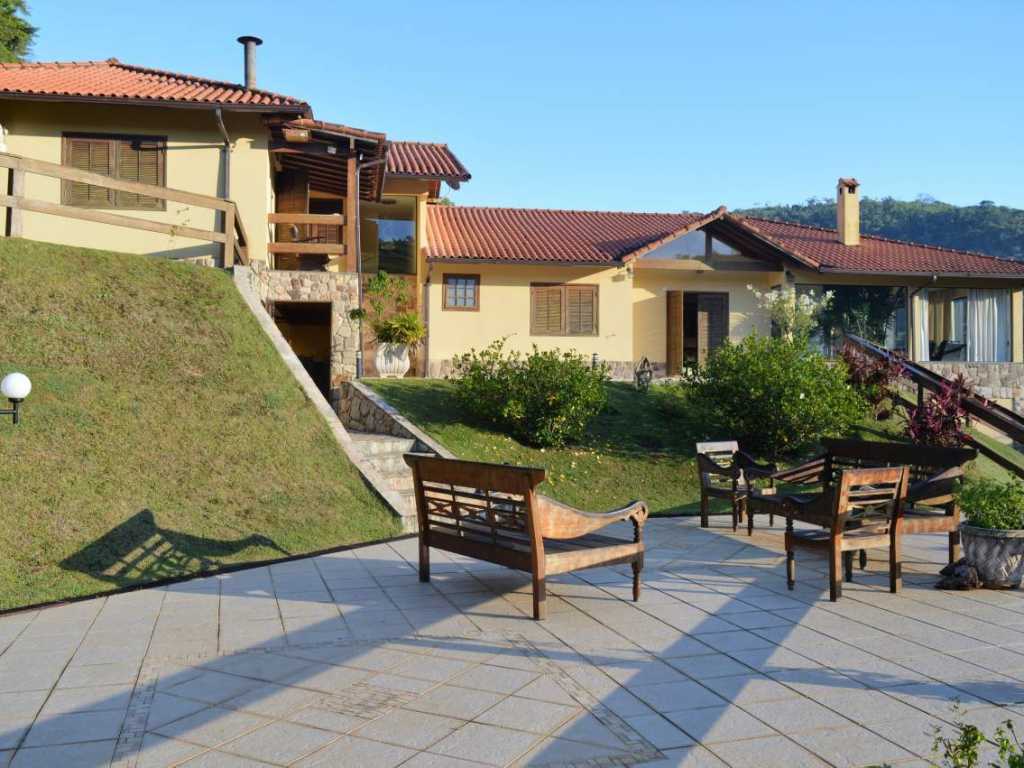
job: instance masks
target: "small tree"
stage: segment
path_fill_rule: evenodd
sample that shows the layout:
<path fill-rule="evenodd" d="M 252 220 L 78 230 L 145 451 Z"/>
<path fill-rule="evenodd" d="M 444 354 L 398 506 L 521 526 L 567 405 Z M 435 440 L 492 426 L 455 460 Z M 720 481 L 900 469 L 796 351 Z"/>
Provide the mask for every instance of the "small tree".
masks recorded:
<path fill-rule="evenodd" d="M 827 291 L 820 295 L 813 291 L 798 293 L 792 286 L 762 292 L 749 284 L 747 287 L 753 294 L 758 305 L 771 319 L 773 332 L 785 339 L 807 341 L 816 328 L 818 317 L 830 306 L 833 296 L 833 291 Z"/>
<path fill-rule="evenodd" d="M 30 52 L 37 30 L 24 18 L 28 13 L 27 3 L 23 0 L 0 0 L 0 61 L 5 63 L 23 61 Z"/>
<path fill-rule="evenodd" d="M 416 344 L 426 336 L 426 329 L 416 310 L 410 307 L 409 290 L 408 285 L 400 278 L 381 271 L 367 282 L 365 293 L 365 302 L 369 307 L 369 311 L 362 307 L 353 309 L 349 312 L 350 319 L 369 322 L 376 341 L 383 344 L 391 343 L 411 346 Z"/>

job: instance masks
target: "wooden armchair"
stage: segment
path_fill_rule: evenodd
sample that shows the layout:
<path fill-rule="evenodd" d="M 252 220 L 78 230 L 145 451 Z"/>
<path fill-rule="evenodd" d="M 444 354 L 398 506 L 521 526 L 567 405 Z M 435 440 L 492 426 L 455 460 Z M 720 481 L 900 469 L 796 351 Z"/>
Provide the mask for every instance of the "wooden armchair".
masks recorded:
<path fill-rule="evenodd" d="M 901 564 L 900 537 L 909 473 L 906 467 L 847 469 L 841 471 L 836 482 L 831 484 L 820 494 L 787 497 L 784 504 L 787 517 L 785 538 L 787 581 L 789 590 L 795 587 L 795 550 L 800 547 L 825 551 L 829 564 L 830 600 L 834 602 L 841 596 L 842 586 L 841 566 L 847 581 L 852 581 L 852 556 L 854 551 L 863 551 L 870 548 L 889 548 L 890 591 L 896 593 L 901 587 Z M 794 519 L 822 526 L 823 530 L 794 530 Z"/>
<path fill-rule="evenodd" d="M 696 443 L 697 465 L 701 491 L 700 510 L 701 527 L 708 527 L 710 498 L 728 499 L 731 506 L 733 531 L 736 531 L 746 512 L 746 504 L 752 481 L 759 478 L 770 478 L 777 468 L 770 464 L 760 464 L 748 454 L 740 450 L 736 440 Z M 752 533 L 752 523 L 747 530 Z"/>
<path fill-rule="evenodd" d="M 429 553 L 431 547 L 529 572 L 533 583 L 533 613 L 535 620 L 545 618 L 546 577 L 587 568 L 628 563 L 632 564 L 634 601 L 639 599 L 644 553 L 641 531 L 649 513 L 645 504 L 637 501 L 617 510 L 601 514 L 583 512 L 537 493 L 536 488 L 546 477 L 543 469 L 447 459 L 419 454 L 405 454 L 405 460 L 413 472 L 419 531 L 419 564 L 421 581 L 430 581 Z M 618 522 L 631 522 L 633 535 L 623 539 L 594 533 L 598 530 Z"/>

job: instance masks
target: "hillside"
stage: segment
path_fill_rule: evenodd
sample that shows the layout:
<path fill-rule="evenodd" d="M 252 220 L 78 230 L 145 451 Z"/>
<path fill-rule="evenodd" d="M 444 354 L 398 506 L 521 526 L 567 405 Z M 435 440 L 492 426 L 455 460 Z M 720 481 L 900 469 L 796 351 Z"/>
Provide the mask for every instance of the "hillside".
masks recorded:
<path fill-rule="evenodd" d="M 398 530 L 388 510 L 365 486 L 264 336 L 225 272 L 162 260 L 15 240 L 0 240 L 0 374 L 22 369 L 35 384 L 19 426 L 0 420 L 0 609 L 83 594 L 232 563 L 306 552 L 395 534 Z"/>
<path fill-rule="evenodd" d="M 864 198 L 861 202 L 861 226 L 864 233 L 979 252 L 1002 257 L 1024 259 L 1024 210 L 995 205 L 987 201 L 973 206 L 958 206 L 930 200 L 901 201 L 890 198 L 878 199 Z M 803 204 L 760 207 L 738 211 L 746 214 L 831 228 L 835 228 L 836 214 L 834 201 L 813 199 Z"/>

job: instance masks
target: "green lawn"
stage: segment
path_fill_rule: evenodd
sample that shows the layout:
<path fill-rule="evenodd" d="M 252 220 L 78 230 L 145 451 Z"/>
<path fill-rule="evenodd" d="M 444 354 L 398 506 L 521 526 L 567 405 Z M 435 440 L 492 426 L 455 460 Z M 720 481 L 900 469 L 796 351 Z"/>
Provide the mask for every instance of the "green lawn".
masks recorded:
<path fill-rule="evenodd" d="M 676 387 L 655 385 L 646 396 L 627 384 L 609 383 L 609 407 L 594 420 L 582 445 L 558 449 L 530 448 L 495 430 L 466 421 L 453 398 L 451 385 L 445 381 L 414 379 L 390 380 L 377 379 L 364 382 L 457 456 L 469 459 L 545 467 L 549 477 L 541 488 L 546 493 L 569 504 L 593 511 L 603 511 L 639 498 L 647 502 L 652 514 L 696 514 L 699 510 L 699 494 L 694 455 L 694 436 L 678 416 Z M 856 430 L 855 436 L 873 440 L 901 440 L 902 419 L 894 418 L 884 422 L 866 421 Z M 1005 475 L 1003 469 L 981 457 L 973 470 L 988 475 Z M 720 502 L 716 509 L 727 509 Z"/>
<path fill-rule="evenodd" d="M 19 427 L 0 420 L 0 609 L 70 597 L 244 561 L 284 556 L 397 534 L 397 527 L 385 505 L 366 487 L 286 369 L 224 272 L 152 258 L 64 247 L 22 240 L 0 240 L 0 374 L 19 369 L 30 376 L 34 385 Z"/>

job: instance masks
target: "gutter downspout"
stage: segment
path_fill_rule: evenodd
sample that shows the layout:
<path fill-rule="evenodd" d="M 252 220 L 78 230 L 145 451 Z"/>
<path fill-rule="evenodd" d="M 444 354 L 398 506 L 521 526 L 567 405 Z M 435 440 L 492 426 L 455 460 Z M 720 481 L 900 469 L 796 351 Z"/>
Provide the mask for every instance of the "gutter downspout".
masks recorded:
<path fill-rule="evenodd" d="M 360 201 L 358 188 L 354 197 L 355 204 L 354 221 L 350 224 L 356 228 L 356 235 L 355 239 L 356 247 L 358 301 L 357 308 L 362 308 L 364 295 L 362 273 L 363 275 L 361 244 Z M 356 362 L 356 378 L 361 379 L 364 375 L 363 346 L 364 339 L 363 332 L 363 320 L 360 318 Z M 358 184 L 361 177 L 361 172 L 364 168 L 368 168 L 383 164 L 386 160 L 386 157 L 363 163 L 357 162 L 356 179 Z M 355 139 L 350 139 L 350 148 L 354 151 Z"/>
<path fill-rule="evenodd" d="M 231 141 L 224 122 L 222 109 L 218 107 L 213 111 L 218 130 L 223 140 L 223 145 L 221 151 L 221 165 L 223 176 L 222 193 L 222 199 L 230 199 Z M 234 222 L 229 223 L 225 212 L 219 210 L 218 215 L 221 231 L 227 232 L 227 226 L 234 227 Z"/>

